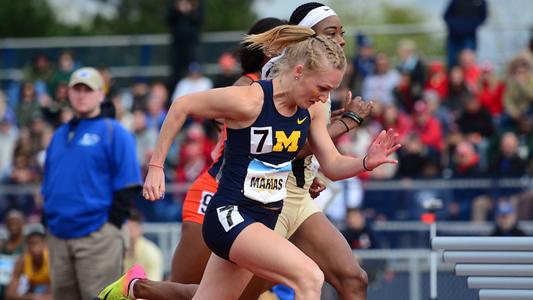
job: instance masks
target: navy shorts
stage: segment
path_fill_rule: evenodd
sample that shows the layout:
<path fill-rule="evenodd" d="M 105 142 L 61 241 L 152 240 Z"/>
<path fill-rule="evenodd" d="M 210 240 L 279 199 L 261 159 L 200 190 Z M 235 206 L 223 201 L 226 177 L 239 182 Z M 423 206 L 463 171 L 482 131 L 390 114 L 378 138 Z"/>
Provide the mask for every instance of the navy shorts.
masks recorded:
<path fill-rule="evenodd" d="M 263 204 L 249 199 L 245 199 L 241 201 L 230 201 L 219 195 L 215 194 L 208 205 L 204 218 L 203 229 L 203 237 L 206 244 L 213 253 L 229 261 L 229 254 L 232 244 L 243 229 L 252 223 L 259 222 L 273 230 L 283 206 L 283 201 L 279 201 L 267 204 Z"/>

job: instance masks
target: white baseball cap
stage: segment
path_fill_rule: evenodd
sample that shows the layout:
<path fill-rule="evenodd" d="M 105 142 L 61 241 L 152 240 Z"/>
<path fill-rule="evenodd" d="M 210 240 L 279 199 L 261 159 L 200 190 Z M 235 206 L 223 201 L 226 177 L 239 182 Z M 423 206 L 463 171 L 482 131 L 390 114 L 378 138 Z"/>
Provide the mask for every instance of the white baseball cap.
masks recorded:
<path fill-rule="evenodd" d="M 84 67 L 77 70 L 71 75 L 69 83 L 69 87 L 72 87 L 77 84 L 85 84 L 93 90 L 103 90 L 104 84 L 103 79 L 99 71 L 94 68 L 90 67 Z"/>

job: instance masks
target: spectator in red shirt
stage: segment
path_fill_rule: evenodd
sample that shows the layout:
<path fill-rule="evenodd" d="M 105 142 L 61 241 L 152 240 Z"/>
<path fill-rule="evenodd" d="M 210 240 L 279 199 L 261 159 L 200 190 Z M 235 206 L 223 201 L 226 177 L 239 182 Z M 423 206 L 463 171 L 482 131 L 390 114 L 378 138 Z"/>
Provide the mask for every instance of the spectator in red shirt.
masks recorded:
<path fill-rule="evenodd" d="M 503 95 L 505 90 L 505 86 L 503 82 L 498 79 L 495 75 L 493 71 L 493 66 L 489 63 L 485 63 L 481 68 L 481 74 L 478 87 L 478 98 L 482 106 L 490 112 L 492 116 L 498 118 L 503 111 Z"/>
<path fill-rule="evenodd" d="M 448 79 L 446 71 L 443 62 L 437 60 L 430 62 L 428 73 L 428 79 L 425 85 L 425 90 L 432 90 L 436 91 L 439 96 L 441 101 L 446 99 L 448 96 Z"/>
<path fill-rule="evenodd" d="M 198 123 L 194 123 L 187 129 L 186 138 L 181 147 L 180 152 L 179 163 L 176 170 L 176 180 L 180 183 L 189 183 L 193 181 L 202 173 L 209 168 L 212 161 L 211 156 L 211 152 L 214 146 L 214 144 L 207 136 L 202 126 Z"/>
<path fill-rule="evenodd" d="M 389 105 L 383 109 L 381 117 L 381 121 L 383 128 L 394 128 L 398 134 L 398 138 L 397 139 L 399 143 L 402 143 L 406 135 L 411 131 L 412 127 L 412 121 L 409 117 L 405 112 L 401 111 L 394 105 Z"/>
<path fill-rule="evenodd" d="M 434 155 L 438 155 L 443 149 L 443 139 L 442 126 L 438 120 L 432 115 L 426 102 L 420 99 L 415 105 L 414 121 L 413 132 L 417 133 L 420 137 L 424 145 L 428 146 L 428 147 Z"/>
<path fill-rule="evenodd" d="M 460 59 L 459 64 L 464 74 L 465 81 L 468 87 L 471 91 L 475 93 L 477 92 L 478 82 L 480 78 L 481 72 L 479 67 L 476 62 L 476 58 L 475 53 L 472 49 L 465 49 L 461 51 L 459 59 Z"/>

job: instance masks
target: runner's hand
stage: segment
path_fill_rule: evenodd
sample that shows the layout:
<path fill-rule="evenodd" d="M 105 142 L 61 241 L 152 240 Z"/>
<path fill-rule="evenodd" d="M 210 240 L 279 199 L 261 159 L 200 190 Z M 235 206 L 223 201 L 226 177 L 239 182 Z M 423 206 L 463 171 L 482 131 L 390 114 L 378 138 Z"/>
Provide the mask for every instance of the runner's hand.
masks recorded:
<path fill-rule="evenodd" d="M 365 119 L 369 116 L 371 111 L 373 107 L 373 102 L 371 101 L 363 101 L 361 97 L 359 96 L 356 97 L 352 99 L 352 95 L 351 91 L 349 91 L 345 99 L 344 107 L 344 111 L 350 111 Z"/>
<path fill-rule="evenodd" d="M 372 170 L 378 166 L 382 164 L 389 163 L 396 164 L 399 162 L 397 160 L 389 159 L 389 156 L 402 146 L 396 142 L 398 135 L 393 128 L 386 130 L 382 130 L 375 140 L 374 140 L 369 148 L 365 161 L 365 165 L 368 169 Z"/>
<path fill-rule="evenodd" d="M 318 197 L 322 191 L 324 191 L 326 188 L 325 184 L 319 179 L 315 177 L 309 189 L 309 192 L 312 198 L 314 199 Z"/>
<path fill-rule="evenodd" d="M 148 200 L 154 201 L 162 199 L 164 197 L 165 189 L 165 179 L 164 170 L 161 168 L 149 166 L 148 171 L 143 188 L 143 197 Z"/>

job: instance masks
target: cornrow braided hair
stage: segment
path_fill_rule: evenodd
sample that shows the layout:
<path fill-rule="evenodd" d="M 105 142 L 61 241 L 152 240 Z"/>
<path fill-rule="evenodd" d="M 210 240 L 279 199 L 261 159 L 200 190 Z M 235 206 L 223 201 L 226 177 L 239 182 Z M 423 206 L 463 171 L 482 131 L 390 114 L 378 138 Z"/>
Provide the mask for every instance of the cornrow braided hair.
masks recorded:
<path fill-rule="evenodd" d="M 282 25 L 261 34 L 250 35 L 246 36 L 243 42 L 247 44 L 251 48 L 261 48 L 268 53 L 280 53 L 283 51 L 284 54 L 274 66 L 272 70 L 272 75 L 281 72 L 281 69 L 292 68 L 295 64 L 304 62 L 306 67 L 311 70 L 315 70 L 323 66 L 323 61 L 320 59 L 323 55 L 329 63 L 336 69 L 344 69 L 346 65 L 346 61 L 343 50 L 339 45 L 329 38 L 317 35 L 313 30 L 307 27 L 291 25 Z"/>

